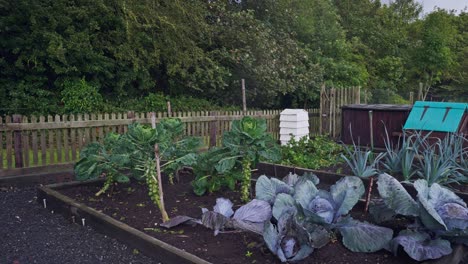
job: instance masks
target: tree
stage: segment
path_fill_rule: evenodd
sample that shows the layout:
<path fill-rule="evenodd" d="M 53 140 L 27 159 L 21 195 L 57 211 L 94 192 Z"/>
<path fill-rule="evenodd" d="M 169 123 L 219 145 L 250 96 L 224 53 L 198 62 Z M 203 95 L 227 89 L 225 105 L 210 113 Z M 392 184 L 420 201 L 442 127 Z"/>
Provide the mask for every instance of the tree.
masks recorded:
<path fill-rule="evenodd" d="M 413 50 L 411 73 L 422 83 L 426 95 L 433 86 L 441 82 L 443 76 L 447 74 L 452 70 L 456 64 L 454 52 L 452 48 L 454 44 L 457 31 L 453 23 L 453 16 L 448 12 L 440 9 L 427 15 L 424 21 L 415 24 L 415 34 L 418 40 Z"/>

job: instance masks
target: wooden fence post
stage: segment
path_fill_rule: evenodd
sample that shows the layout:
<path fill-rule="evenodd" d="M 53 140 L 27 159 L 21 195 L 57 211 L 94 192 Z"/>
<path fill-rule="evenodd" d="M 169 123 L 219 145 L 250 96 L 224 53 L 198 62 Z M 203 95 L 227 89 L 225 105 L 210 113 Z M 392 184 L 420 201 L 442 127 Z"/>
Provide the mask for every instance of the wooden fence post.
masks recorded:
<path fill-rule="evenodd" d="M 172 113 L 171 102 L 169 101 L 167 101 L 167 111 L 168 117 L 172 117 Z"/>
<path fill-rule="evenodd" d="M 217 121 L 218 123 L 217 116 L 217 112 L 210 112 L 210 116 L 215 116 L 215 120 L 209 122 L 209 134 L 210 132 L 209 141 L 209 146 L 210 148 L 216 146 L 217 132 Z"/>
<path fill-rule="evenodd" d="M 356 94 L 357 93 L 356 95 L 356 99 L 355 103 L 358 104 L 360 104 L 361 91 L 361 87 L 359 85 L 357 88 Z"/>
<path fill-rule="evenodd" d="M 155 112 L 151 112 L 151 125 L 154 130 L 156 127 L 156 114 Z"/>
<path fill-rule="evenodd" d="M 329 108 L 328 110 L 327 104 L 329 101 L 329 97 L 328 99 L 326 88 L 324 83 L 321 88 L 320 99 L 320 120 L 321 118 L 320 127 L 320 134 L 324 135 L 328 129 L 328 117 L 329 119 L 328 112 Z"/>
<path fill-rule="evenodd" d="M 24 166 L 23 159 L 22 135 L 21 130 L 15 130 L 14 133 L 14 142 L 15 162 L 15 168 L 21 168 Z M 20 115 L 13 115 L 13 123 L 21 123 L 22 121 L 22 116 Z M 27 155 L 30 153 L 26 153 Z"/>
<path fill-rule="evenodd" d="M 329 130 L 328 134 L 333 137 L 333 123 L 331 123 L 335 121 L 333 120 L 334 112 L 334 108 L 335 92 L 335 88 L 331 88 L 329 96 L 330 101 L 329 110 L 329 115 L 328 120 L 329 122 L 328 127 L 329 125 Z"/>
<path fill-rule="evenodd" d="M 242 84 L 242 98 L 243 106 L 243 110 L 244 116 L 247 110 L 246 101 L 246 92 L 245 83 L 245 79 L 243 79 L 241 80 Z"/>
<path fill-rule="evenodd" d="M 135 123 L 136 122 L 136 118 L 135 113 L 134 111 L 128 111 L 127 114 L 127 119 L 132 119 L 132 123 Z"/>
<path fill-rule="evenodd" d="M 417 99 L 419 101 L 424 101 L 423 94 L 423 83 L 420 82 L 419 85 L 419 87 Z"/>

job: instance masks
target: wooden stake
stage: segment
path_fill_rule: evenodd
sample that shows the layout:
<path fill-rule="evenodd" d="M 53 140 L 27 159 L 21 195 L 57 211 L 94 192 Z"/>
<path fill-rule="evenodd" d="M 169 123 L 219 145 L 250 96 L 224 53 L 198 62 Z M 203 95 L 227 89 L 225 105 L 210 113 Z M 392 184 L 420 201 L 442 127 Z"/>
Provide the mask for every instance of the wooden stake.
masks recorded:
<path fill-rule="evenodd" d="M 367 213 L 368 211 L 369 206 L 370 202 L 371 195 L 373 184 L 374 178 L 372 175 L 369 180 L 369 184 L 366 200 L 365 204 L 365 208 L 364 213 Z"/>
<path fill-rule="evenodd" d="M 371 110 L 369 110 L 369 121 L 370 135 L 371 151 L 373 151 L 374 147 L 374 143 L 373 126 L 373 111 Z"/>
<path fill-rule="evenodd" d="M 13 134 L 14 134 L 14 143 L 15 163 L 15 168 L 21 168 L 24 166 L 23 159 L 23 152 L 22 135 L 22 131 L 20 130 L 15 130 Z M 22 116 L 20 115 L 13 115 L 13 123 L 21 123 L 22 121 Z M 28 155 L 28 153 L 25 154 Z"/>

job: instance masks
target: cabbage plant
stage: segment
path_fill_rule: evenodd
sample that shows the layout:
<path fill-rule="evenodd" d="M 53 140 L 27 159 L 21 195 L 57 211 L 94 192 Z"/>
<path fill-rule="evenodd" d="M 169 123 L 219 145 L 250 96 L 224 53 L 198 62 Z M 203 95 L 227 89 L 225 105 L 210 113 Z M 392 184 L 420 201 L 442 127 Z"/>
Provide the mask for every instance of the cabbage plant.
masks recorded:
<path fill-rule="evenodd" d="M 264 176 L 259 177 L 256 186 L 256 198 L 263 200 L 272 204 L 272 214 L 274 221 L 265 225 L 264 239 L 270 250 L 280 258 L 282 262 L 300 260 L 308 256 L 315 248 L 319 248 L 327 244 L 331 232 L 336 231 L 341 232 L 343 244 L 353 252 L 374 252 L 387 247 L 393 236 L 393 230 L 353 219 L 348 214 L 365 192 L 362 180 L 354 176 L 345 177 L 332 186 L 329 191 L 317 189 L 316 184 L 313 180 L 290 175 L 286 178 L 287 182 Z M 306 231 L 308 239 L 303 238 Z M 276 226 L 272 222 L 277 222 Z"/>
<path fill-rule="evenodd" d="M 201 219 L 198 219 L 187 216 L 177 216 L 160 225 L 166 228 L 171 228 L 184 223 L 200 224 L 210 229 L 214 230 L 214 235 L 216 236 L 225 229 L 235 229 L 253 232 L 261 235 L 263 233 L 263 229 L 265 222 L 270 220 L 271 216 L 271 206 L 266 202 L 261 200 L 255 199 L 244 205 L 239 208 L 234 212 L 233 208 L 233 203 L 228 199 L 222 198 L 218 198 L 212 211 L 202 207 L 202 214 Z"/>
<path fill-rule="evenodd" d="M 398 249 L 401 245 L 406 253 L 414 259 L 420 261 L 430 259 L 437 259 L 452 252 L 451 243 L 462 243 L 468 246 L 468 210 L 465 202 L 451 191 L 434 182 L 430 187 L 428 183 L 425 179 L 420 179 L 414 182 L 414 187 L 417 191 L 417 199 L 415 200 L 396 179 L 387 174 L 381 174 L 378 178 L 378 190 L 383 202 L 375 206 L 370 212 L 378 216 L 386 215 L 385 220 L 390 219 L 396 215 L 402 215 L 415 218 L 415 224 L 402 231 L 391 241 L 389 249 L 397 254 Z"/>

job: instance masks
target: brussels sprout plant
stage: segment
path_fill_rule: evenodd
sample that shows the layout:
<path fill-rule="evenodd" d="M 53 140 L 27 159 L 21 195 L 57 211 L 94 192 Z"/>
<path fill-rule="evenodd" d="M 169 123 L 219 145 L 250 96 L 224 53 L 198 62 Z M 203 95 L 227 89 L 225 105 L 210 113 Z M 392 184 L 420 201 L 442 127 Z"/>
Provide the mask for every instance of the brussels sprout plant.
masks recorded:
<path fill-rule="evenodd" d="M 75 165 L 74 170 L 78 180 L 84 180 L 95 179 L 103 176 L 106 178 L 103 188 L 95 195 L 99 195 L 107 191 L 110 186 L 115 182 L 124 183 L 129 181 L 131 177 L 140 180 L 145 180 L 148 186 L 150 199 L 160 208 L 164 208 L 160 196 L 159 181 L 157 175 L 155 160 L 155 145 L 157 144 L 159 150 L 158 157 L 165 162 L 160 169 L 167 174 L 171 174 L 175 173 L 183 166 L 190 166 L 194 164 L 196 160 L 196 152 L 200 145 L 199 139 L 188 137 L 182 137 L 183 129 L 183 123 L 178 119 L 165 119 L 158 124 L 155 129 L 139 124 L 133 124 L 129 125 L 127 133 L 120 135 L 113 133 L 108 134 L 103 143 L 92 143 L 85 147 L 80 154 L 80 159 Z M 163 213 L 164 219 L 167 219 L 167 214 Z"/>
<path fill-rule="evenodd" d="M 193 183 L 194 191 L 197 195 L 202 195 L 207 191 L 212 192 L 218 190 L 223 186 L 227 186 L 234 190 L 236 182 L 241 182 L 241 197 L 242 201 L 247 202 L 250 198 L 251 170 L 258 163 L 261 158 L 272 161 L 279 161 L 281 158 L 281 152 L 280 147 L 268 133 L 265 119 L 257 119 L 245 116 L 240 120 L 233 121 L 231 131 L 225 132 L 222 141 L 222 146 L 218 148 L 213 148 L 206 153 L 201 155 L 199 160 L 194 167 L 194 171 L 196 178 Z"/>

